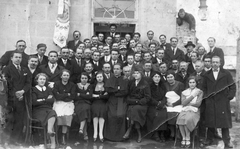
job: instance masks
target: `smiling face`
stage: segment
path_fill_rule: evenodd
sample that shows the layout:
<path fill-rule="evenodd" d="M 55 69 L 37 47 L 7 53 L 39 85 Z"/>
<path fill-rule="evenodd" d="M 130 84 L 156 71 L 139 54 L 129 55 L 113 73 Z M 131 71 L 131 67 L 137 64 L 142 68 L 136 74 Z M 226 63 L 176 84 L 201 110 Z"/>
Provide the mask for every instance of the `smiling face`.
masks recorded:
<path fill-rule="evenodd" d="M 175 82 L 175 78 L 173 74 L 168 74 L 167 76 L 167 80 L 169 84 L 173 84 Z"/>
<path fill-rule="evenodd" d="M 38 58 L 32 57 L 34 58 L 30 58 L 28 62 L 28 63 L 30 67 L 30 68 L 35 69 L 36 69 L 36 68 L 38 64 Z"/>
<path fill-rule="evenodd" d="M 68 82 L 68 81 L 70 77 L 70 76 L 69 72 L 65 71 L 63 72 L 61 77 L 63 82 Z"/>
<path fill-rule="evenodd" d="M 40 75 L 37 80 L 37 84 L 42 87 L 45 85 L 46 81 L 46 77 L 44 75 Z"/>
<path fill-rule="evenodd" d="M 12 60 L 12 64 L 13 63 L 16 65 L 20 65 L 20 64 L 22 60 L 22 54 L 20 53 L 14 53 L 11 59 Z"/>

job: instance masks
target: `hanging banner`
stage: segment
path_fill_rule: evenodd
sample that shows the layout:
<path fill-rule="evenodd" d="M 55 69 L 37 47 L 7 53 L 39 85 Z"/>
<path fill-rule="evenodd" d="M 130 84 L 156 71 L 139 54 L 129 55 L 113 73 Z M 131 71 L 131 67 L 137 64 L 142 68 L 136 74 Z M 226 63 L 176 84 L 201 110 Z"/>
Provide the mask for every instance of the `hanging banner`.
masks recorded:
<path fill-rule="evenodd" d="M 55 26 L 53 40 L 55 44 L 62 48 L 62 47 L 66 46 L 67 42 L 66 44 L 67 40 L 70 26 L 69 16 L 70 18 L 70 0 L 59 0 L 58 7 L 58 14 Z"/>

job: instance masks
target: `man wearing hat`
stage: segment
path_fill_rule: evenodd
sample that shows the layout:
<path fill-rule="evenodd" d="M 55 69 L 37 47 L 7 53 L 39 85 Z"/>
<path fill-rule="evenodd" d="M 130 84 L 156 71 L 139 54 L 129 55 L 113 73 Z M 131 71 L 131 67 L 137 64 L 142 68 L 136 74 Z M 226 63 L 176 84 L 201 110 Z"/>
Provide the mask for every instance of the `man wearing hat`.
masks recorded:
<path fill-rule="evenodd" d="M 37 50 L 36 48 L 37 53 L 35 54 L 33 54 L 33 56 L 37 56 L 39 61 L 38 64 L 38 66 L 47 64 L 48 62 L 48 58 L 49 57 L 45 56 L 45 53 L 47 48 L 46 44 L 42 43 L 41 43 L 37 45 Z"/>
<path fill-rule="evenodd" d="M 195 47 L 195 43 L 194 45 L 192 41 L 188 41 L 186 45 L 185 46 L 186 50 L 187 48 L 187 53 L 185 54 L 185 58 L 186 62 L 191 62 L 191 53 L 194 49 Z"/>

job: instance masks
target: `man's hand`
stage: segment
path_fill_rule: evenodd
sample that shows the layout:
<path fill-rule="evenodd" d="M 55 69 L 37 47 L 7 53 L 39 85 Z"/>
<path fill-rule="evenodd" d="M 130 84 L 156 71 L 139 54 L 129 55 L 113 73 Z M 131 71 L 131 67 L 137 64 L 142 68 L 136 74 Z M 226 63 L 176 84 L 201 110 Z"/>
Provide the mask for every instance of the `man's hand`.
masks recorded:
<path fill-rule="evenodd" d="M 18 91 L 15 93 L 16 97 L 20 100 L 21 97 L 23 97 L 23 94 L 26 92 L 23 90 L 19 90 L 21 91 Z"/>
<path fill-rule="evenodd" d="M 49 83 L 48 87 L 53 88 L 54 86 L 54 82 L 49 82 Z"/>
<path fill-rule="evenodd" d="M 46 98 L 49 99 L 53 98 L 53 95 L 50 95 Z"/>

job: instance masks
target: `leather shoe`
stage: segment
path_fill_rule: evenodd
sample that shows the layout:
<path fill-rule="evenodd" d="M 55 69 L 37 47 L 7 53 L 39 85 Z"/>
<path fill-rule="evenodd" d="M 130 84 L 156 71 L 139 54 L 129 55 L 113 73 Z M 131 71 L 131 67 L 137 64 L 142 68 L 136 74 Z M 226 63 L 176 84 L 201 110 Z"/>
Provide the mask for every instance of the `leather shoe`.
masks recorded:
<path fill-rule="evenodd" d="M 233 148 L 233 144 L 230 142 L 226 143 L 225 144 L 225 148 Z"/>

